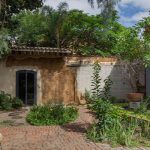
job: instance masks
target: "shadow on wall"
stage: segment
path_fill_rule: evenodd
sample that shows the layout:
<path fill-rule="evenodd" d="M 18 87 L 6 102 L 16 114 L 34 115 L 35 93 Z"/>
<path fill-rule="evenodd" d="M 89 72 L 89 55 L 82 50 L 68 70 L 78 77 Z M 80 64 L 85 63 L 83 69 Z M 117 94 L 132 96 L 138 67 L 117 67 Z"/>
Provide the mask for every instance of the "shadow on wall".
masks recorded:
<path fill-rule="evenodd" d="M 104 87 L 105 86 L 104 81 L 109 75 L 113 83 L 111 87 L 111 96 L 116 98 L 116 99 L 124 101 L 125 100 L 127 100 L 127 94 L 133 92 L 135 92 L 130 82 L 131 81 L 130 76 L 122 63 L 113 62 L 103 62 L 102 64 L 101 62 L 101 67 L 100 76 L 102 80 L 101 83 L 102 92 Z M 83 99 L 85 91 L 85 88 L 87 91 L 91 91 L 92 87 L 91 86 L 92 77 L 93 73 L 93 65 L 89 64 L 84 65 L 83 63 L 77 70 L 77 93 L 79 101 Z M 140 84 L 144 84 L 144 77 L 145 76 L 141 76 L 139 81 L 143 83 Z M 143 75 L 144 73 L 144 69 L 142 73 L 141 74 Z"/>

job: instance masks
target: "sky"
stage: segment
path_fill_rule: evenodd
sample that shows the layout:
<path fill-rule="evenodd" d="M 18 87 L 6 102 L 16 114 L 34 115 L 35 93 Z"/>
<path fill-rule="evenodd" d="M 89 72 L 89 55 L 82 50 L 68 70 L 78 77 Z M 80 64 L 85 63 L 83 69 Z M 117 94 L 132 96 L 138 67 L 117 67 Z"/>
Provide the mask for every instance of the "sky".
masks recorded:
<path fill-rule="evenodd" d="M 140 20 L 144 17 L 146 17 L 150 15 L 149 10 L 150 12 L 150 0 L 121 0 L 121 1 L 116 7 L 119 13 L 120 19 L 119 21 L 124 25 L 128 27 L 133 26 Z M 95 8 L 91 8 L 91 7 L 87 2 L 87 0 L 46 0 L 45 4 L 51 6 L 55 8 L 58 6 L 60 2 L 67 2 L 69 5 L 69 9 L 77 9 L 82 10 L 87 13 L 94 15 L 100 12 L 100 8 L 99 10 L 95 5 Z"/>

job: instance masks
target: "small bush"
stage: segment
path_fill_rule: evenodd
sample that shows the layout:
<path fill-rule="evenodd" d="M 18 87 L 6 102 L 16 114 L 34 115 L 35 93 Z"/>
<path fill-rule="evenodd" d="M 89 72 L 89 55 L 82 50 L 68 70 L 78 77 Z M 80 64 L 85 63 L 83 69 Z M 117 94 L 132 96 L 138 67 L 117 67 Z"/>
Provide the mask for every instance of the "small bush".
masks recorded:
<path fill-rule="evenodd" d="M 150 117 L 147 115 L 142 114 L 131 111 L 124 110 L 123 108 L 114 105 L 109 102 L 104 100 L 98 99 L 92 104 L 91 105 L 90 109 L 94 112 L 96 119 L 97 120 L 95 124 L 88 129 L 87 133 L 87 137 L 94 141 L 97 141 L 108 142 L 114 145 L 117 145 L 132 146 L 136 144 L 141 142 L 138 140 L 134 140 L 137 139 L 144 138 L 148 140 L 150 137 Z"/>
<path fill-rule="evenodd" d="M 13 109 L 17 109 L 21 107 L 22 107 L 23 104 L 21 100 L 17 98 L 13 97 L 15 98 L 10 97 L 12 96 L 2 91 L 0 93 L 0 109 L 3 110 L 7 110 L 8 111 Z"/>
<path fill-rule="evenodd" d="M 5 110 L 11 110 L 12 109 L 11 96 L 3 91 L 1 91 L 0 94 L 0 109 Z"/>
<path fill-rule="evenodd" d="M 12 106 L 14 109 L 18 109 L 22 107 L 23 105 L 22 99 L 21 101 L 19 98 L 15 97 L 12 99 Z"/>
<path fill-rule="evenodd" d="M 30 124 L 39 126 L 40 125 L 62 125 L 69 122 L 74 121 L 78 116 L 78 111 L 76 107 L 70 106 L 66 107 L 62 105 L 52 105 L 48 104 L 50 105 L 38 106 L 36 106 L 32 107 L 26 118 L 27 122 L 31 123 Z"/>

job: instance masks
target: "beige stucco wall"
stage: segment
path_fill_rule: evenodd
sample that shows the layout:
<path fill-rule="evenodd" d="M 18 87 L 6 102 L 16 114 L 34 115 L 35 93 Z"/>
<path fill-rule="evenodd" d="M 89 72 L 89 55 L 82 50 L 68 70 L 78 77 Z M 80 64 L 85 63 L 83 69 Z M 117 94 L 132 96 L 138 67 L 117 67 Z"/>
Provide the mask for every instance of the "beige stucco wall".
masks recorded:
<path fill-rule="evenodd" d="M 15 97 L 16 95 L 16 72 L 20 70 L 29 70 L 36 71 L 37 73 L 37 104 L 40 104 L 42 101 L 42 89 L 41 74 L 39 69 L 37 68 L 39 67 L 33 66 L 7 66 L 7 59 L 1 59 L 0 62 L 0 91 L 4 91 L 10 94 Z M 18 63 L 19 65 L 19 62 Z"/>
<path fill-rule="evenodd" d="M 65 62 L 63 58 L 37 58 L 27 57 L 29 58 L 13 57 L 11 56 L 6 59 L 0 60 L 0 91 L 4 91 L 12 95 L 12 96 L 16 96 L 16 72 L 20 70 L 32 70 L 37 72 L 37 104 L 40 104 L 49 102 L 64 103 L 66 104 L 71 103 L 75 103 L 75 91 L 74 87 L 75 83 L 75 73 L 74 69 L 66 67 Z"/>

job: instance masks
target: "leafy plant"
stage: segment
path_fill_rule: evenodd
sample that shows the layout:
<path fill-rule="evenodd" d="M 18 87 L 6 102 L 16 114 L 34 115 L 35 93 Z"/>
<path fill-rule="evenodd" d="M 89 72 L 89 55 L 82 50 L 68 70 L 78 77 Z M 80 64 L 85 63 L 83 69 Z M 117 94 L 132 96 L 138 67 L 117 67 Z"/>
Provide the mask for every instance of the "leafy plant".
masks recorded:
<path fill-rule="evenodd" d="M 95 62 L 93 66 L 93 73 L 91 85 L 93 87 L 92 90 L 92 94 L 97 98 L 101 97 L 101 79 L 99 74 L 100 74 L 101 67 L 99 63 L 97 62 Z"/>
<path fill-rule="evenodd" d="M 99 141 L 108 142 L 112 144 L 112 145 L 116 145 L 133 146 L 134 144 L 138 144 L 142 141 L 136 140 L 138 136 L 139 140 L 143 137 L 148 140 L 150 135 L 150 118 L 148 114 L 146 115 L 139 113 L 125 110 L 122 108 L 114 105 L 109 102 L 102 99 L 97 99 L 92 103 L 90 108 L 93 112 L 95 115 L 96 119 L 96 123 L 89 128 L 87 132 L 87 136 L 92 140 Z"/>
<path fill-rule="evenodd" d="M 108 77 L 104 80 L 105 85 L 103 89 L 103 93 L 104 97 L 106 100 L 110 100 L 111 94 L 110 93 L 111 87 L 113 83 L 113 82 L 110 78 L 110 76 Z"/>
<path fill-rule="evenodd" d="M 101 84 L 101 80 L 102 80 L 100 76 L 101 67 L 99 63 L 97 62 L 95 62 L 93 66 L 93 72 L 91 84 L 92 90 L 92 96 L 91 96 L 92 98 L 90 100 L 95 97 L 95 99 L 100 98 L 102 98 L 106 100 L 110 100 L 111 96 L 110 92 L 112 84 L 113 84 L 112 80 L 111 80 L 109 75 L 104 81 L 104 85 L 105 84 L 102 90 Z"/>
<path fill-rule="evenodd" d="M 54 47 L 67 48 L 78 54 L 83 55 L 92 55 L 107 56 L 114 55 L 120 53 L 117 51 L 113 51 L 116 44 L 119 43 L 121 33 L 123 36 L 124 30 L 128 30 L 123 26 L 117 22 L 117 17 L 118 19 L 117 13 L 113 15 L 114 19 L 110 21 L 106 24 L 103 23 L 105 19 L 101 15 L 91 16 L 78 10 L 74 10 L 68 11 L 66 3 L 61 3 L 58 8 L 59 9 L 54 9 L 48 6 L 44 6 L 40 9 L 22 11 L 18 14 L 12 17 L 12 21 L 16 24 L 16 28 L 11 36 L 14 38 L 16 43 L 20 45 L 39 46 L 45 46 Z M 121 43 L 124 44 L 124 42 Z"/>
<path fill-rule="evenodd" d="M 14 97 L 10 97 L 12 96 L 8 94 L 3 91 L 0 91 L 0 109 L 3 110 L 7 110 L 8 111 L 9 110 L 21 108 L 23 104 L 21 100 L 15 97 L 13 98 Z"/>
<path fill-rule="evenodd" d="M 135 111 L 135 112 L 145 114 L 147 114 L 148 110 L 147 112 L 148 108 L 148 106 L 150 102 L 150 97 L 149 97 L 145 99 L 140 103 L 140 105 Z"/>
<path fill-rule="evenodd" d="M 18 109 L 22 107 L 23 105 L 23 101 L 16 97 L 15 96 L 12 100 L 12 106 L 14 109 Z"/>
<path fill-rule="evenodd" d="M 99 75 L 99 71 L 100 71 L 99 65 L 95 64 L 94 65 L 94 72 L 93 77 L 94 77 L 91 84 L 96 88 L 93 88 L 93 95 L 86 93 L 86 97 L 88 100 L 88 108 L 92 111 L 94 115 L 96 120 L 94 124 L 87 130 L 87 137 L 92 140 L 97 142 L 99 141 L 111 143 L 112 145 L 116 145 L 133 146 L 133 145 L 141 143 L 141 141 L 139 140 L 134 140 L 138 137 L 139 139 L 144 138 L 147 140 L 150 138 L 150 120 L 149 113 L 147 113 L 147 108 L 149 99 L 146 100 L 135 112 L 133 111 L 128 111 L 124 109 L 120 106 L 118 106 L 111 104 L 110 90 L 111 88 L 112 82 L 109 76 L 105 81 L 104 79 L 105 85 L 103 92 L 103 95 L 98 95 L 100 91 L 100 83 L 101 83 L 99 79 L 101 79 Z M 93 83 L 94 80 L 94 84 Z"/>
<path fill-rule="evenodd" d="M 0 29 L 0 56 L 2 56 L 8 54 L 10 52 L 9 43 L 9 35 L 7 30 L 5 29 Z"/>
<path fill-rule="evenodd" d="M 24 1 L 16 0 L 12 3 L 11 1 L 3 0 L 1 0 L 0 3 L 0 27 L 3 26 L 1 27 L 7 26 L 8 28 L 12 28 L 13 24 L 14 25 L 10 20 L 10 19 L 13 14 L 17 14 L 18 13 L 22 10 L 26 9 L 27 10 L 34 10 L 34 9 L 42 6 L 43 4 L 43 0 L 35 0 L 27 1 L 29 0 Z"/>
<path fill-rule="evenodd" d="M 12 109 L 11 96 L 10 95 L 5 93 L 6 92 L 1 91 L 0 94 L 0 109 L 5 110 L 11 110 Z"/>
<path fill-rule="evenodd" d="M 87 103 L 87 104 L 91 103 L 92 97 L 91 93 L 89 92 L 91 91 L 85 90 L 85 95 L 84 96 Z"/>
<path fill-rule="evenodd" d="M 53 105 L 47 104 L 49 105 L 37 106 L 32 107 L 26 118 L 26 119 L 30 124 L 39 126 L 40 125 L 61 125 L 75 120 L 78 116 L 78 112 L 77 108 L 76 108 L 72 106 L 66 106 L 66 107 L 62 105 Z"/>
<path fill-rule="evenodd" d="M 121 107 L 111 104 L 110 90 L 113 83 L 109 77 L 104 80 L 105 85 L 103 89 L 103 91 L 101 91 L 101 83 L 100 72 L 101 68 L 100 68 L 99 64 L 95 63 L 93 69 L 93 79 L 91 83 L 93 87 L 92 92 L 93 96 L 89 94 L 87 94 L 88 102 L 88 106 L 92 111 L 95 115 L 96 121 L 87 131 L 87 137 L 94 141 L 99 141 L 108 142 L 112 144 L 113 145 L 118 145 L 130 146 L 138 143 L 135 140 L 135 136 L 139 136 L 142 135 L 147 138 L 148 138 L 149 134 L 146 134 L 146 130 L 147 131 L 149 127 L 148 122 L 150 122 L 150 117 L 149 119 L 148 115 L 142 115 L 141 117 L 141 113 L 134 112 L 130 112 L 125 110 Z M 140 128 L 141 130 L 141 134 L 137 134 L 137 130 Z"/>

